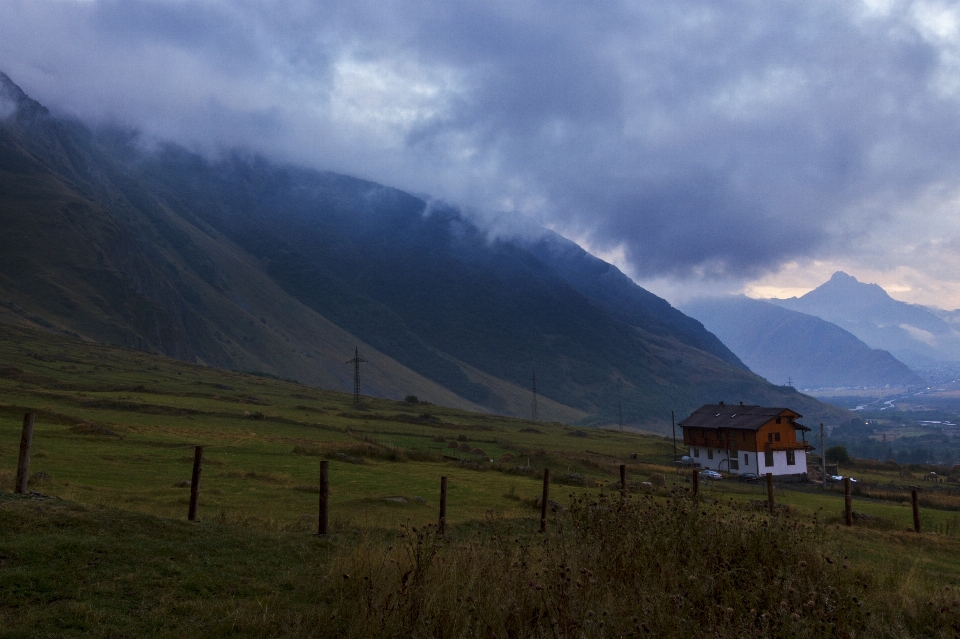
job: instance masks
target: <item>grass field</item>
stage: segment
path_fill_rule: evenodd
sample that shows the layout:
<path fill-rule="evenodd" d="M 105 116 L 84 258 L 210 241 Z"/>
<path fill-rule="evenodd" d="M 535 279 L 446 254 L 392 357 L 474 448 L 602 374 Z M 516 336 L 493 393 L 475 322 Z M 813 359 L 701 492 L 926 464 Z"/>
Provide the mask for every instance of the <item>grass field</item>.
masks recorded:
<path fill-rule="evenodd" d="M 947 483 L 924 490 L 923 535 L 913 534 L 903 489 L 923 471 L 872 465 L 847 470 L 861 478 L 853 508 L 862 515 L 851 530 L 842 525 L 843 496 L 836 491 L 778 486 L 776 500 L 790 511 L 772 519 L 761 510 L 766 488 L 732 481 L 704 482 L 698 506 L 690 498 L 688 476 L 668 466 L 673 444 L 662 437 L 476 414 L 436 406 L 365 398 L 358 408 L 349 396 L 256 375 L 222 371 L 0 324 L 0 486 L 12 490 L 23 412 L 36 413 L 29 498 L 0 491 L 0 637 L 87 636 L 642 636 L 954 636 L 960 629 L 956 591 L 960 577 L 960 499 Z M 331 459 L 331 536 L 315 538 L 319 460 Z M 536 535 L 540 511 L 533 507 L 545 467 L 552 470 L 551 497 L 569 509 L 551 514 L 548 535 Z M 193 448 L 205 446 L 199 524 L 186 522 Z M 449 477 L 448 537 L 440 540 L 435 530 L 440 476 Z M 624 504 L 610 488 L 623 462 L 634 488 Z M 637 485 L 660 474 L 667 480 L 659 490 Z M 585 585 L 572 589 L 571 565 Z"/>

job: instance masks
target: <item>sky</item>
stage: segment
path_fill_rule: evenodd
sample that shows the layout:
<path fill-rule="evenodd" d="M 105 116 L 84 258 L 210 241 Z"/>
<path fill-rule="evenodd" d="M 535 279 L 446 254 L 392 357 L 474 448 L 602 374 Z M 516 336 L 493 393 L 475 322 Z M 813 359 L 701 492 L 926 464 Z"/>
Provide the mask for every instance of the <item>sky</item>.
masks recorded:
<path fill-rule="evenodd" d="M 675 304 L 701 294 L 740 293 L 758 297 L 802 295 L 839 270 L 882 286 L 898 300 L 960 308 L 960 4 L 954 2 L 858 0 L 624 2 L 616 0 L 493 1 L 119 0 L 0 0 L 0 70 L 53 111 L 92 123 L 117 123 L 211 154 L 239 146 L 276 159 L 351 174 L 451 203 L 495 228 L 522 228 L 531 221 L 570 237 Z"/>

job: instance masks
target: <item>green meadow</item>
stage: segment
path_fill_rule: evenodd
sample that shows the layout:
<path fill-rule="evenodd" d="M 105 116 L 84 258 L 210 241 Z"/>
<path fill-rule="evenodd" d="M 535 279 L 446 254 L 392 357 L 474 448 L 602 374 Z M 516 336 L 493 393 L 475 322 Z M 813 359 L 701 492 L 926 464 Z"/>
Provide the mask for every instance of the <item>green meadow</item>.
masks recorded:
<path fill-rule="evenodd" d="M 764 510 L 765 487 L 727 480 L 703 483 L 698 501 L 691 498 L 689 472 L 671 468 L 672 441 L 656 436 L 470 413 L 428 404 L 366 398 L 356 407 L 351 396 L 256 374 L 226 371 L 0 324 L 0 637 L 99 636 L 292 636 L 544 637 L 953 636 L 960 632 L 960 499 L 951 480 L 922 490 L 922 535 L 914 534 L 907 490 L 926 471 L 873 464 L 843 470 L 861 478 L 854 500 L 855 527 L 842 526 L 843 495 L 837 488 L 777 486 L 776 502 L 786 507 L 773 517 Z M 28 496 L 12 495 L 23 414 L 36 413 Z M 330 536 L 315 537 L 320 460 L 330 460 Z M 193 451 L 204 445 L 198 523 L 186 522 Z M 539 534 L 539 496 L 544 468 L 551 468 L 551 509 L 547 534 Z M 442 538 L 435 527 L 441 476 L 449 477 L 448 532 Z M 616 488 L 619 464 L 627 465 L 629 492 L 623 497 Z"/>

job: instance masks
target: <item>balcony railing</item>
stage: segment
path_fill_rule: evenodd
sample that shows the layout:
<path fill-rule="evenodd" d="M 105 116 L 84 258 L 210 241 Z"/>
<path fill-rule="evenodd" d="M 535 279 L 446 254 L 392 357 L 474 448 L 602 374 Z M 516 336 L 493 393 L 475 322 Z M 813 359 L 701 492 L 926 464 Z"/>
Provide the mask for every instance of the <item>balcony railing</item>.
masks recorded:
<path fill-rule="evenodd" d="M 805 441 L 798 441 L 794 442 L 764 442 L 764 450 L 772 451 L 795 450 L 812 450 L 813 446 Z"/>

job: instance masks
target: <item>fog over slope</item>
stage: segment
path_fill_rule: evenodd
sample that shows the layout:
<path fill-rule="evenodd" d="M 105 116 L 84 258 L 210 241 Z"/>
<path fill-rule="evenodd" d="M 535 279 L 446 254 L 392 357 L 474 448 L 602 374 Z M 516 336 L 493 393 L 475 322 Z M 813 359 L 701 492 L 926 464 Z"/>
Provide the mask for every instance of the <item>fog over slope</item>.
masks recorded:
<path fill-rule="evenodd" d="M 396 397 L 420 391 L 428 398 L 512 414 L 528 413 L 530 377 L 535 370 L 547 417 L 598 424 L 614 422 L 619 402 L 627 424 L 662 426 L 672 409 L 681 413 L 718 398 L 791 406 L 806 414 L 830 414 L 831 408 L 756 377 L 698 323 L 581 252 L 547 263 L 520 242 L 491 237 L 451 207 L 434 205 L 399 190 L 339 174 L 274 163 L 254 154 L 230 151 L 213 160 L 167 143 L 146 152 L 136 134 L 112 126 L 93 131 L 76 122 L 53 117 L 0 76 L 18 111 L 0 122 L 0 184 L 6 194 L 0 270 L 0 300 L 19 319 L 88 337 L 226 367 L 252 369 L 340 388 L 351 371 L 344 363 L 358 341 L 371 363 L 368 376 L 375 393 Z M 601 270 L 576 275 L 577 264 Z M 616 286 L 589 282 L 610 276 Z"/>

